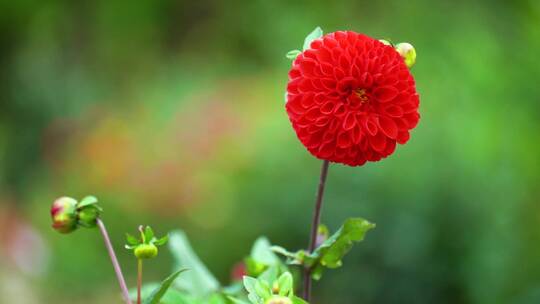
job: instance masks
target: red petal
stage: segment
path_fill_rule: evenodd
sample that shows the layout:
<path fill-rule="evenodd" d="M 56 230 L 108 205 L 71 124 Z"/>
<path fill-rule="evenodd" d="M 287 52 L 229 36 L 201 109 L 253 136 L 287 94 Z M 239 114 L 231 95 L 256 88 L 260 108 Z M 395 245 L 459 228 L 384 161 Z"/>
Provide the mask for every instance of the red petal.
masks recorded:
<path fill-rule="evenodd" d="M 386 147 L 383 153 L 383 155 L 387 156 L 391 154 L 395 151 L 396 145 L 396 141 L 392 140 L 388 140 L 387 143 Z"/>
<path fill-rule="evenodd" d="M 349 130 L 355 127 L 357 122 L 356 121 L 355 114 L 354 114 L 350 112 L 348 113 L 347 113 L 343 122 L 343 129 L 345 130 Z"/>
<path fill-rule="evenodd" d="M 368 119 L 363 120 L 364 127 L 369 135 L 374 136 L 377 134 L 378 128 L 377 123 L 370 117 L 368 117 Z"/>
<path fill-rule="evenodd" d="M 330 114 L 334 112 L 334 109 L 336 105 L 336 101 L 331 99 L 330 99 L 323 104 L 320 109 L 321 113 L 326 114 Z"/>
<path fill-rule="evenodd" d="M 328 143 L 323 145 L 319 148 L 320 157 L 325 158 L 327 158 L 334 154 L 335 149 L 335 145 L 332 143 Z"/>
<path fill-rule="evenodd" d="M 315 125 L 319 127 L 322 127 L 326 125 L 330 122 L 330 118 L 326 116 L 321 116 L 315 120 Z"/>
<path fill-rule="evenodd" d="M 398 133 L 398 129 L 396 123 L 391 119 L 384 116 L 380 116 L 378 119 L 378 123 L 380 128 L 384 134 L 388 137 L 392 139 L 396 139 Z"/>
<path fill-rule="evenodd" d="M 392 117 L 402 117 L 403 115 L 403 110 L 402 108 L 398 106 L 393 104 L 390 104 L 383 107 L 383 112 L 389 116 Z"/>
<path fill-rule="evenodd" d="M 383 86 L 375 88 L 374 93 L 375 97 L 377 98 L 379 102 L 386 102 L 390 101 L 396 97 L 398 93 L 398 91 L 395 87 L 391 86 Z"/>
<path fill-rule="evenodd" d="M 314 73 L 314 68 L 316 67 L 316 63 L 314 60 L 305 58 L 307 59 L 300 61 L 299 65 L 301 73 L 306 76 L 311 77 L 315 76 Z"/>
<path fill-rule="evenodd" d="M 407 131 L 403 131 L 405 132 L 399 132 L 397 139 L 397 142 L 400 144 L 404 144 L 409 140 L 410 136 L 409 132 Z"/>
<path fill-rule="evenodd" d="M 303 108 L 299 102 L 288 102 L 286 106 L 288 110 L 293 112 L 297 114 L 303 114 L 308 110 L 305 108 Z"/>
<path fill-rule="evenodd" d="M 352 77 L 345 77 L 338 82 L 336 87 L 338 92 L 342 94 L 347 94 L 349 93 L 356 87 L 357 83 L 356 79 L 355 79 Z"/>
<path fill-rule="evenodd" d="M 361 140 L 362 136 L 362 133 L 359 126 L 357 125 L 356 127 L 351 130 L 351 134 L 352 140 L 354 144 L 359 144 Z"/>
<path fill-rule="evenodd" d="M 409 129 L 413 129 L 417 124 L 419 120 L 419 114 L 415 112 L 415 113 L 406 114 L 403 118 L 407 123 Z"/>
<path fill-rule="evenodd" d="M 321 63 L 320 67 L 323 74 L 330 76 L 333 76 L 333 72 L 334 72 L 333 66 L 327 63 Z"/>
<path fill-rule="evenodd" d="M 383 152 L 386 147 L 386 138 L 383 134 L 379 133 L 377 136 L 371 137 L 369 139 L 370 146 L 376 151 L 379 152 Z"/>
<path fill-rule="evenodd" d="M 308 108 L 314 104 L 314 94 L 312 93 L 308 93 L 303 95 L 301 100 L 301 104 L 304 108 Z"/>
<path fill-rule="evenodd" d="M 350 136 L 348 132 L 343 132 L 339 134 L 337 142 L 337 146 L 341 148 L 346 148 L 350 146 L 351 145 L 351 141 Z"/>

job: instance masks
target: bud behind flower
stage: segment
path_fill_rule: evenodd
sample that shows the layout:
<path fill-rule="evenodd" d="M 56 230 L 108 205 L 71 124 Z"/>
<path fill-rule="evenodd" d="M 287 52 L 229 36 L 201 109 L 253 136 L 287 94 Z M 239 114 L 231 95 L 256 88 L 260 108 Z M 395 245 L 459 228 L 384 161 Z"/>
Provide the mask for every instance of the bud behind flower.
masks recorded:
<path fill-rule="evenodd" d="M 53 222 L 52 227 L 59 232 L 66 234 L 71 232 L 77 229 L 77 202 L 75 199 L 68 197 L 62 197 L 55 200 L 51 208 L 51 215 Z"/>
<path fill-rule="evenodd" d="M 416 58 L 416 52 L 413 46 L 409 43 L 403 42 L 405 43 L 400 43 L 395 46 L 396 51 L 399 53 L 404 60 L 406 65 L 410 68 L 415 64 Z"/>

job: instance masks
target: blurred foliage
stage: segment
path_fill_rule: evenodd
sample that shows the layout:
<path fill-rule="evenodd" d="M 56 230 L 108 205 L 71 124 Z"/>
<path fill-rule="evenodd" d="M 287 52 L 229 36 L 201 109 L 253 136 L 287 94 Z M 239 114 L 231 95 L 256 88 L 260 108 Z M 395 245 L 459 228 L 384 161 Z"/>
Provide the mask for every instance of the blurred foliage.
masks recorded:
<path fill-rule="evenodd" d="M 298 248 L 307 243 L 309 219 L 320 165 L 297 141 L 284 111 L 283 96 L 289 62 L 284 56 L 288 50 L 300 48 L 306 34 L 319 24 L 326 32 L 342 29 L 358 30 L 374 37 L 413 43 L 419 55 L 413 70 L 421 97 L 421 120 L 409 143 L 385 161 L 356 168 L 333 165 L 330 169 L 323 221 L 333 230 L 347 217 L 360 215 L 378 224 L 372 235 L 344 260 L 347 266 L 332 272 L 314 286 L 318 303 L 540 303 L 539 154 L 540 2 L 533 0 L 509 1 L 281 1 L 169 1 L 44 1 L 0 1 L 0 303 L 17 295 L 18 303 L 111 303 L 120 298 L 100 236 L 94 231 L 81 231 L 66 238 L 50 230 L 49 205 L 60 195 L 79 197 L 95 192 L 106 211 L 103 216 L 118 249 L 123 242 L 123 233 L 144 222 L 161 231 L 183 228 L 189 236 L 196 251 L 223 284 L 229 281 L 230 268 L 243 258 L 258 234 L 288 248 Z M 160 260 L 147 262 L 147 280 L 159 281 L 173 259 L 165 254 Z M 130 285 L 134 286 L 136 265 L 129 252 L 118 251 Z"/>

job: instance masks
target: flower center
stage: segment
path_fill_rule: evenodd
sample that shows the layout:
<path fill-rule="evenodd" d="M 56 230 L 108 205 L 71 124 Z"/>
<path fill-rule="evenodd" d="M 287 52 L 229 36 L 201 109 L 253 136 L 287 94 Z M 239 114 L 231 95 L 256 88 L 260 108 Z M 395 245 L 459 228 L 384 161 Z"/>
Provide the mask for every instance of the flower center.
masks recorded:
<path fill-rule="evenodd" d="M 354 94 L 356 94 L 358 98 L 359 98 L 361 103 L 366 103 L 368 101 L 368 97 L 365 89 L 356 89 L 355 91 L 354 89 Z"/>
<path fill-rule="evenodd" d="M 347 97 L 346 102 L 348 105 L 350 109 L 359 110 L 366 107 L 369 101 L 369 95 L 365 89 L 361 88 L 357 88 L 357 89 L 352 90 L 349 96 Z"/>

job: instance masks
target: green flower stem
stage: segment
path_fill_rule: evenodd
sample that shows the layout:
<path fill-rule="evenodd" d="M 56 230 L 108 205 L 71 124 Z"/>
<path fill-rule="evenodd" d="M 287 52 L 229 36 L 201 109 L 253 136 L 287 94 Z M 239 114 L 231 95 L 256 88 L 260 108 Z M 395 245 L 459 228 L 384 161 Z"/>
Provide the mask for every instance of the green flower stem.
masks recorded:
<path fill-rule="evenodd" d="M 143 265 L 143 261 L 142 259 L 138 259 L 138 270 L 137 289 L 137 304 L 141 304 L 141 291 L 142 281 Z"/>
<path fill-rule="evenodd" d="M 115 272 L 122 291 L 122 295 L 125 303 L 128 304 L 132 304 L 132 303 L 129 297 L 129 293 L 119 264 L 112 245 L 107 231 L 104 224 L 100 218 L 97 218 L 96 222 L 102 235 L 104 239 L 105 245 L 107 249 L 111 259 L 113 266 Z"/>
<path fill-rule="evenodd" d="M 327 175 L 329 166 L 329 160 L 324 160 L 321 169 L 320 177 L 316 199 L 315 207 L 313 215 L 310 239 L 308 251 L 311 253 L 315 250 L 316 246 L 318 228 L 320 224 L 320 220 L 322 209 L 323 198 L 326 182 Z M 303 298 L 308 302 L 310 302 L 311 296 L 311 287 L 312 283 L 311 274 L 311 269 L 307 267 L 304 270 L 304 279 Z"/>

